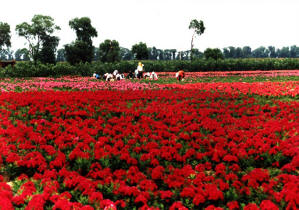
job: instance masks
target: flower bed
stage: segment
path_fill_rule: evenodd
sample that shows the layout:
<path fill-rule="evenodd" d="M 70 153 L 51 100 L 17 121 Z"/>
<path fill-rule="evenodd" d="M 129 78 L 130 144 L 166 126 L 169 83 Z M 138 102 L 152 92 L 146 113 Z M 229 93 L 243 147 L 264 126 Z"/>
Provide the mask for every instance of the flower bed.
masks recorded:
<path fill-rule="evenodd" d="M 57 89 L 87 90 L 111 90 L 109 89 L 118 90 L 131 90 L 150 89 L 155 86 L 149 84 L 132 82 L 129 80 L 125 80 L 110 82 L 105 82 L 107 81 L 93 79 L 90 77 L 66 77 L 56 78 L 36 77 L 38 78 L 20 79 L 14 79 L 16 80 L 6 79 L 0 81 L 0 85 L 1 91 L 13 91 L 17 90 L 26 91 L 35 91 L 42 90 L 47 91 Z"/>
<path fill-rule="evenodd" d="M 286 76 L 299 76 L 299 70 L 275 70 L 267 71 L 257 70 L 255 71 L 227 71 L 207 72 L 185 72 L 185 76 L 188 78 L 208 77 L 223 77 L 232 76 L 251 77 L 257 77 L 255 76 L 263 77 L 267 77 Z M 157 72 L 158 76 L 161 77 L 175 77 L 175 72 Z"/>
<path fill-rule="evenodd" d="M 174 89 L 186 89 L 193 90 L 191 89 L 202 90 L 208 90 L 219 91 L 229 93 L 255 94 L 265 96 L 279 96 L 286 95 L 294 97 L 299 95 L 299 81 L 291 81 L 287 82 L 255 82 L 249 83 L 241 82 L 225 83 L 221 82 L 209 83 L 205 83 L 183 84 L 164 84 L 156 85 L 161 89 L 165 88 Z"/>
<path fill-rule="evenodd" d="M 299 163 L 299 141 L 298 137 L 299 123 L 299 101 L 285 102 L 277 100 L 265 101 L 242 93 L 254 88 L 248 84 L 238 84 L 240 92 L 214 88 L 204 88 L 190 84 L 189 88 L 169 90 L 101 91 L 70 92 L 56 91 L 39 91 L 18 93 L 12 92 L 2 92 L 0 96 L 0 203 L 1 209 L 13 209 L 17 208 L 34 209 L 161 209 L 225 209 L 259 209 L 296 209 L 299 205 L 298 195 L 299 183 L 298 171 Z M 283 95 L 285 89 L 281 88 L 269 93 Z M 259 95 L 268 95 L 268 89 L 264 88 Z M 267 88 L 276 88 L 277 86 L 266 85 Z"/>

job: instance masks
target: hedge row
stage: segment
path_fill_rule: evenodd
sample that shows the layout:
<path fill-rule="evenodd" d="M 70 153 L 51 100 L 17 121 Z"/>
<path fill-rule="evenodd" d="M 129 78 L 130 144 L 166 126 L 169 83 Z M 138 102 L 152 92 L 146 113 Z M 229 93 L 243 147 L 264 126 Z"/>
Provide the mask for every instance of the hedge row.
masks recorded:
<path fill-rule="evenodd" d="M 292 58 L 276 59 L 267 58 L 265 59 L 235 59 L 213 60 L 214 59 L 206 60 L 202 59 L 193 61 L 192 62 L 188 61 L 175 60 L 171 61 L 143 61 L 144 65 L 146 71 L 165 72 L 182 70 L 189 72 L 216 71 L 233 71 L 264 70 L 299 69 L 299 58 Z M 19 62 L 13 67 L 0 68 L 0 77 L 45 77 L 50 76 L 57 77 L 67 75 L 71 75 L 90 76 L 95 72 L 99 74 L 103 74 L 107 72 L 111 72 L 116 69 L 123 73 L 135 70 L 137 65 L 138 61 L 123 61 L 116 63 L 106 63 L 96 62 L 83 64 L 83 63 L 73 66 L 67 63 L 57 63 L 56 65 L 48 64 L 41 64 L 39 63 L 35 65 L 30 62 Z"/>

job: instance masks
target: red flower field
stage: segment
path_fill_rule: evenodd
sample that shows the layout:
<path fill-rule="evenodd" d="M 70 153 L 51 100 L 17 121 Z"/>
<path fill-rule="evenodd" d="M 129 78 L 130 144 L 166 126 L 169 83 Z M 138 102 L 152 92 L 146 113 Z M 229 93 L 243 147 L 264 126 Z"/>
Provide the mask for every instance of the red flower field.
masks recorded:
<path fill-rule="evenodd" d="M 299 205 L 299 121 L 298 82 L 272 83 L 268 82 L 260 86 L 256 83 L 216 83 L 210 84 L 162 85 L 160 90 L 133 90 L 62 91 L 2 92 L 0 96 L 0 209 L 100 209 L 265 209 L 297 209 Z"/>

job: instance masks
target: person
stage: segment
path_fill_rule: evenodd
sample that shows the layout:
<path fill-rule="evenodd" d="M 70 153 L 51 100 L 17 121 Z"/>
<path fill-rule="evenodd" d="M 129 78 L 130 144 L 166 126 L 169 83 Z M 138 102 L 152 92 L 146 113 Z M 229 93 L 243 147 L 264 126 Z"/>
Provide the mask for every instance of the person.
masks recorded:
<path fill-rule="evenodd" d="M 176 74 L 177 81 L 178 80 L 180 81 L 184 79 L 185 75 L 185 74 L 183 70 L 179 70 Z"/>
<path fill-rule="evenodd" d="M 113 81 L 113 74 L 109 73 L 106 73 L 103 75 L 103 79 L 107 81 Z"/>
<path fill-rule="evenodd" d="M 134 72 L 132 70 L 128 73 L 127 78 L 128 79 L 133 79 L 134 77 Z"/>
<path fill-rule="evenodd" d="M 94 73 L 93 76 L 94 78 L 99 79 L 100 79 L 100 75 L 96 73 Z"/>
<path fill-rule="evenodd" d="M 150 79 L 153 80 L 158 80 L 158 75 L 153 71 L 150 75 Z"/>
<path fill-rule="evenodd" d="M 138 79 L 143 78 L 143 72 L 144 64 L 143 64 L 140 62 L 139 62 L 136 70 L 138 71 L 136 72 L 135 71 L 135 76 L 136 74 L 137 73 L 137 77 Z"/>
<path fill-rule="evenodd" d="M 118 74 L 115 76 L 116 80 L 121 80 L 125 79 L 125 78 L 124 74 Z"/>
<path fill-rule="evenodd" d="M 116 75 L 119 74 L 118 70 L 114 70 L 113 73 L 114 78 L 116 78 Z"/>
<path fill-rule="evenodd" d="M 147 72 L 142 76 L 146 79 L 149 79 L 151 75 L 149 72 Z"/>

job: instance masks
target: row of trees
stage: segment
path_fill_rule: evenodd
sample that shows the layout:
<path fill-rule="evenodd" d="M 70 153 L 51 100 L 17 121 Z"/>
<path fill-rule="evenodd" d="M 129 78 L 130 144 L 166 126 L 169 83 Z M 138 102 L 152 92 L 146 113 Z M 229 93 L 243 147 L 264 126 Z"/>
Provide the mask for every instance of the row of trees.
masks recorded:
<path fill-rule="evenodd" d="M 193 42 L 195 37 L 204 34 L 205 28 L 203 21 L 191 20 L 189 27 L 193 31 L 190 50 L 184 51 L 178 51 L 175 49 L 158 49 L 155 47 L 149 47 L 144 43 L 140 42 L 137 44 L 133 45 L 131 49 L 120 47 L 116 40 L 106 40 L 96 48 L 93 46 L 92 39 L 98 35 L 96 29 L 92 26 L 91 21 L 88 17 L 76 18 L 69 21 L 70 28 L 74 30 L 76 34 L 76 40 L 69 44 L 58 50 L 59 38 L 53 35 L 55 31 L 60 30 L 59 26 L 55 25 L 53 18 L 49 16 L 36 15 L 32 18 L 31 23 L 24 22 L 16 26 L 16 31 L 19 36 L 25 38 L 28 43 L 28 48 L 19 49 L 15 52 L 11 51 L 9 47 L 11 46 L 10 26 L 6 23 L 0 22 L 0 59 L 7 60 L 13 59 L 20 60 L 31 60 L 35 62 L 50 63 L 55 63 L 58 61 L 67 61 L 72 64 L 83 62 L 90 62 L 93 60 L 99 60 L 103 62 L 113 62 L 123 60 L 131 60 L 135 59 L 142 60 L 190 60 L 200 58 L 212 59 L 235 58 L 274 58 L 279 57 L 292 58 L 299 57 L 299 46 L 284 47 L 276 50 L 274 46 L 262 47 L 253 50 L 248 46 L 242 47 L 228 47 L 221 50 L 217 48 L 213 49 L 208 48 L 203 53 L 194 48 Z"/>

